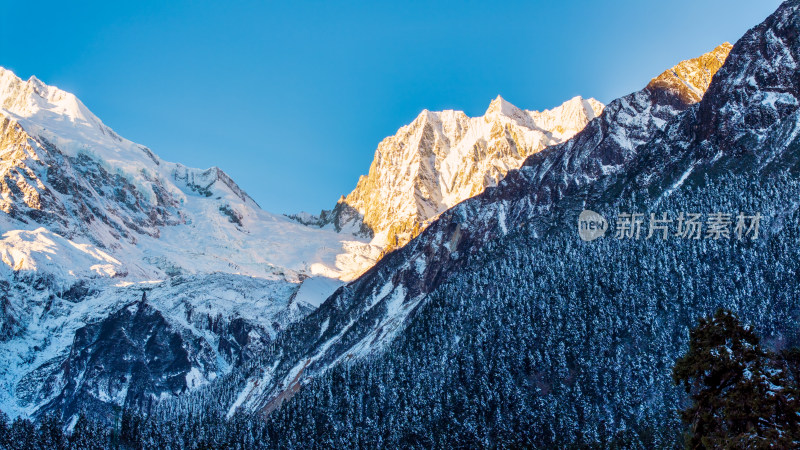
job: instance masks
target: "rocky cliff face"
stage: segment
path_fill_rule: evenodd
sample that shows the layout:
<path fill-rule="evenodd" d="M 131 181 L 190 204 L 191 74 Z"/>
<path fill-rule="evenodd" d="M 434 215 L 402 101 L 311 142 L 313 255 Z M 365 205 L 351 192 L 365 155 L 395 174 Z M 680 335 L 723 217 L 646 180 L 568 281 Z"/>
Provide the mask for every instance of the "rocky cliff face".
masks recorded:
<path fill-rule="evenodd" d="M 102 418 L 116 404 L 146 405 L 163 397 L 181 394 L 227 372 L 253 355 L 291 322 L 304 316 L 347 279 L 355 277 L 373 264 L 380 250 L 351 235 L 310 228 L 263 210 L 219 167 L 202 170 L 164 161 L 147 148 L 120 137 L 98 119 L 75 96 L 33 78 L 25 81 L 0 67 L 0 362 L 0 406 L 10 414 L 37 414 L 54 408 L 73 415 L 80 404 Z M 150 296 L 134 312 L 127 306 L 146 291 Z M 135 328 L 141 332 L 137 337 L 126 333 Z M 154 353 L 163 361 L 153 363 Z"/>
<path fill-rule="evenodd" d="M 701 100 L 709 86 L 714 75 L 724 64 L 732 47 L 731 43 L 725 42 L 717 47 L 712 51 L 694 59 L 685 60 L 651 80 L 648 86 L 655 89 L 669 90 L 678 94 L 682 100 L 688 103 L 695 103 Z"/>
<path fill-rule="evenodd" d="M 321 225 L 332 223 L 336 229 L 373 237 L 373 243 L 390 251 L 404 245 L 423 230 L 445 210 L 494 186 L 512 169 L 518 169 L 525 159 L 547 147 L 559 144 L 570 139 L 603 111 L 603 105 L 593 99 L 574 98 L 555 108 L 541 112 L 522 110 L 498 96 L 481 117 L 469 118 L 461 111 L 422 112 L 417 119 L 380 143 L 368 174 L 361 177 L 354 191 L 341 199 L 332 211 L 326 211 L 314 222 Z M 648 86 L 654 90 L 674 92 L 685 104 L 696 103 L 701 99 L 713 76 L 723 64 L 731 48 L 731 44 L 726 43 L 697 58 L 683 61 L 652 80 Z"/>
<path fill-rule="evenodd" d="M 415 236 L 442 212 L 460 202 L 496 185 L 509 170 L 518 168 L 527 157 L 547 147 L 567 140 L 602 112 L 603 105 L 595 100 L 576 97 L 553 109 L 540 112 L 521 110 L 499 96 L 491 102 L 484 116 L 471 118 L 460 111 L 422 112 L 414 121 L 380 143 L 368 174 L 361 177 L 354 191 L 340 201 L 331 213 L 324 213 L 323 219 L 333 223 L 337 230 L 356 230 L 374 237 L 373 243 L 382 246 L 388 251 L 403 245 Z"/>
<path fill-rule="evenodd" d="M 687 344 L 688 332 L 698 318 L 724 306 L 737 312 L 777 349 L 800 344 L 799 291 L 793 279 L 798 270 L 798 231 L 800 79 L 796 74 L 800 55 L 800 2 L 791 0 L 737 43 L 697 104 L 691 90 L 658 83 L 610 103 L 600 116 L 568 142 L 539 151 L 495 186 L 445 212 L 418 237 L 380 261 L 369 273 L 338 291 L 318 309 L 278 338 L 273 352 L 267 352 L 249 381 L 238 381 L 239 396 L 228 399 L 228 405 L 271 414 L 278 430 L 371 430 L 391 445 L 424 435 L 436 445 L 490 445 L 508 437 L 527 446 L 671 447 L 681 442 L 675 410 L 686 400 L 669 378 L 670 369 Z M 581 209 L 593 209 L 612 219 L 621 212 L 668 213 L 672 218 L 682 211 L 762 213 L 765 221 L 758 239 L 618 240 L 610 236 L 589 244 L 579 240 L 574 226 Z M 289 391 L 294 398 L 275 412 L 275 400 L 286 400 Z M 361 407 L 376 412 L 360 420 Z"/>
<path fill-rule="evenodd" d="M 309 317 L 291 328 L 278 344 L 274 361 L 266 357 L 263 365 L 278 368 L 242 388 L 239 405 L 252 410 L 272 410 L 274 399 L 283 399 L 287 387 L 301 386 L 304 381 L 295 379 L 301 369 L 304 377 L 314 378 L 334 367 L 360 357 L 379 354 L 396 340 L 415 319 L 417 313 L 448 280 L 469 278 L 479 260 L 474 259 L 479 254 L 498 262 L 509 256 L 503 252 L 491 253 L 506 236 L 526 229 L 526 243 L 502 247 L 514 255 L 533 253 L 537 239 L 529 240 L 529 236 L 544 236 L 568 222 L 570 232 L 576 215 L 592 198 L 613 198 L 621 189 L 605 184 L 635 172 L 649 174 L 660 173 L 662 166 L 656 162 L 644 167 L 639 161 L 643 151 L 685 114 L 698 107 L 679 90 L 651 86 L 611 102 L 596 119 L 592 120 L 570 140 L 530 155 L 517 170 L 510 170 L 498 184 L 444 212 L 419 236 L 397 251 L 388 255 L 364 276 L 340 289 Z M 497 288 L 497 280 L 483 279 L 480 287 L 470 287 L 475 295 Z M 522 278 L 530 277 L 536 263 L 514 267 Z M 504 104 L 499 101 L 494 104 L 500 109 Z M 466 338 L 451 336 L 455 340 Z"/>

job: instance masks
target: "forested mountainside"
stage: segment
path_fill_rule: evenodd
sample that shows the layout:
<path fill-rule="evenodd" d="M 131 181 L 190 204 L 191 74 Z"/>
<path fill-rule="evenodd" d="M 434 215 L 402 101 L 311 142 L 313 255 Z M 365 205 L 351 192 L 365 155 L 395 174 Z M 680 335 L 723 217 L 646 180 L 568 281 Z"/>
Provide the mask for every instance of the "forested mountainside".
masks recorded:
<path fill-rule="evenodd" d="M 302 221 L 333 225 L 338 230 L 349 230 L 373 237 L 373 243 L 390 250 L 403 246 L 447 209 L 494 186 L 511 170 L 518 169 L 527 157 L 545 148 L 568 140 L 602 112 L 604 106 L 593 99 L 574 98 L 555 108 L 541 112 L 521 110 L 498 95 L 482 117 L 469 118 L 461 111 L 423 112 L 413 123 L 400 129 L 396 135 L 387 138 L 379 145 L 368 174 L 360 179 L 356 188 L 330 211 L 323 211 L 320 218 L 298 217 Z M 652 86 L 676 91 L 685 103 L 694 103 L 702 97 L 714 74 L 723 64 L 732 45 L 726 43 L 699 57 L 684 61 L 662 73 L 651 81 Z"/>
<path fill-rule="evenodd" d="M 165 406 L 165 417 L 192 417 L 192 412 L 214 410 L 231 416 L 236 408 L 265 416 L 270 442 L 290 446 L 302 441 L 309 444 L 410 445 L 427 446 L 523 444 L 547 447 L 573 443 L 638 447 L 671 446 L 681 441 L 676 410 L 686 398 L 671 382 L 670 369 L 685 346 L 695 319 L 724 305 L 755 326 L 771 349 L 798 345 L 797 227 L 798 161 L 798 76 L 800 3 L 792 0 L 736 43 L 700 103 L 690 105 L 680 91 L 655 85 L 610 103 L 601 116 L 569 142 L 538 152 L 494 187 L 448 211 L 408 245 L 386 257 L 359 280 L 343 287 L 304 320 L 292 325 L 251 364 L 250 374 L 231 376 L 200 394 Z M 590 243 L 579 240 L 575 224 L 582 209 L 593 209 L 608 218 L 614 230 L 623 230 L 625 213 L 643 213 L 645 233 L 638 239 L 611 234 Z M 649 214 L 670 218 L 667 239 L 646 238 Z M 702 215 L 700 237 L 686 236 L 680 213 Z M 716 235 L 712 223 L 718 213 L 731 215 L 728 234 Z M 738 216 L 761 219 L 757 236 L 750 225 L 736 230 Z"/>
<path fill-rule="evenodd" d="M 381 251 L 356 236 L 307 227 L 280 215 L 266 213 L 228 175 L 218 168 L 202 170 L 164 161 L 147 148 L 118 136 L 73 95 L 32 77 L 26 81 L 0 67 L 0 357 L 0 407 L 13 416 L 62 411 L 69 418 L 76 410 L 90 409 L 99 417 L 110 416 L 114 406 L 150 404 L 166 397 L 183 394 L 228 372 L 291 322 L 304 316 L 339 286 L 372 265 Z M 129 339 L 124 330 L 141 329 L 140 339 Z M 143 307 L 132 307 L 146 295 Z M 144 336 L 158 337 L 155 343 Z"/>

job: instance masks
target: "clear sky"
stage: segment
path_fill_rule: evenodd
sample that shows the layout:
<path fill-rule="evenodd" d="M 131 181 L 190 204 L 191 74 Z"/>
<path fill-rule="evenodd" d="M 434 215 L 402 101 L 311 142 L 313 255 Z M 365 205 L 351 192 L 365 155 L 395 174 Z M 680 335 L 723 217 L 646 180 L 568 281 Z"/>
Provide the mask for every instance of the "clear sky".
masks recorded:
<path fill-rule="evenodd" d="M 0 6 L 0 64 L 25 79 L 32 75 L 77 95 L 101 120 L 127 138 L 151 148 L 164 159 L 196 167 L 218 166 L 227 172 L 267 210 L 279 213 L 332 208 L 339 196 L 349 192 L 368 169 L 379 141 L 414 119 L 421 110 L 457 109 L 480 116 L 497 94 L 525 109 L 548 109 L 578 94 L 605 102 L 643 87 L 652 77 L 681 60 L 702 54 L 724 41 L 734 42 L 778 7 L 778 0 L 562 1 L 488 2 L 461 1 L 347 2 L 211 2 L 191 1 L 81 2 L 1 1 Z"/>

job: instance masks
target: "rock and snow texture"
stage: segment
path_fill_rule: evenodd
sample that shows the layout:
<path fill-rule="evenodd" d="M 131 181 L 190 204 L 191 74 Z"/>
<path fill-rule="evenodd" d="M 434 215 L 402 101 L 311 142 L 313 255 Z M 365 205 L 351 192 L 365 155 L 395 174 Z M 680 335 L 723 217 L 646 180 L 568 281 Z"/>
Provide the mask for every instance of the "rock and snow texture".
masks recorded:
<path fill-rule="evenodd" d="M 481 117 L 470 118 L 460 111 L 422 112 L 417 119 L 380 143 L 368 174 L 361 177 L 355 189 L 347 196 L 342 198 L 332 211 L 323 211 L 320 218 L 297 217 L 301 222 L 332 223 L 335 229 L 374 237 L 372 243 L 388 250 L 403 246 L 447 209 L 498 184 L 510 170 L 519 168 L 528 156 L 570 139 L 603 111 L 604 105 L 593 99 L 574 98 L 555 108 L 541 112 L 522 110 L 498 96 Z M 732 46 L 725 42 L 712 51 L 697 58 L 683 61 L 654 78 L 647 87 L 673 91 L 686 103 L 698 102 L 708 87 L 714 74 L 724 63 Z"/>
<path fill-rule="evenodd" d="M 353 192 L 341 199 L 333 211 L 323 211 L 319 224 L 333 223 L 335 229 L 361 233 L 373 236 L 372 243 L 390 250 L 404 245 L 444 211 L 466 199 L 481 193 L 485 188 L 495 186 L 510 170 L 519 168 L 527 157 L 549 146 L 560 143 L 572 137 L 603 111 L 603 105 L 595 100 L 576 97 L 553 109 L 540 112 L 520 109 L 499 96 L 491 102 L 484 116 L 470 118 L 464 112 L 449 110 L 438 112 L 425 110 L 410 124 L 399 129 L 395 136 L 386 137 L 379 145 L 367 176 L 362 176 Z"/>
<path fill-rule="evenodd" d="M 714 75 L 724 64 L 732 48 L 731 43 L 725 42 L 717 47 L 712 51 L 697 58 L 683 61 L 653 79 L 648 86 L 654 88 L 672 90 L 688 103 L 694 103 L 700 101 L 708 88 Z"/>
<path fill-rule="evenodd" d="M 283 216 L 265 212 L 218 167 L 202 170 L 164 161 L 147 148 L 118 136 L 73 95 L 31 77 L 26 82 L 0 67 L 0 359 L 0 406 L 11 415 L 32 414 L 53 407 L 73 415 L 77 404 L 92 405 L 100 413 L 102 404 L 144 404 L 163 395 L 179 394 L 227 372 L 293 321 L 304 316 L 342 284 L 372 266 L 381 250 L 356 236 L 304 226 Z M 166 350 L 162 357 L 183 358 L 169 374 L 148 366 L 147 341 L 115 342 L 122 328 L 140 328 L 169 341 L 151 344 Z M 89 357 L 106 369 L 99 371 L 82 369 Z M 127 313 L 126 304 L 138 301 L 146 290 L 147 300 Z M 125 357 L 102 348 L 120 344 Z M 104 336 L 95 343 L 80 339 L 80 329 L 85 336 Z M 141 379 L 141 371 L 152 373 L 152 380 Z"/>
<path fill-rule="evenodd" d="M 429 300 L 428 296 L 448 279 L 471 269 L 463 265 L 470 255 L 520 227 L 533 227 L 544 233 L 552 219 L 560 225 L 567 222 L 553 219 L 553 215 L 568 215 L 584 205 L 568 203 L 569 197 L 591 186 L 598 186 L 592 195 L 603 195 L 605 182 L 638 171 L 650 174 L 660 171 L 657 163 L 646 166 L 637 165 L 636 159 L 651 140 L 665 131 L 668 125 L 693 107 L 695 100 L 686 98 L 678 91 L 648 85 L 646 88 L 611 102 L 597 119 L 590 122 L 572 139 L 532 155 L 520 163 L 520 169 L 510 171 L 498 184 L 442 213 L 421 235 L 382 259 L 374 268 L 354 282 L 339 290 L 314 312 L 280 336 L 273 354 L 265 357 L 263 365 L 274 369 L 252 375 L 250 382 L 241 386 L 242 393 L 236 406 L 250 411 L 268 412 L 292 390 L 340 363 L 369 356 L 379 355 L 406 327 L 416 308 Z M 489 112 L 513 111 L 500 100 L 495 102 Z M 708 58 L 704 55 L 683 65 Z M 303 377 L 297 378 L 301 367 Z"/>
<path fill-rule="evenodd" d="M 8 70 L 0 69 L 0 207 L 5 213 L 0 219 L 4 231 L 16 229 L 30 231 L 43 227 L 79 244 L 90 244 L 116 257 L 123 264 L 117 272 L 135 280 L 161 279 L 170 274 L 223 272 L 265 277 L 281 272 L 351 279 L 372 265 L 378 250 L 365 244 L 363 239 L 305 227 L 282 216 L 265 212 L 220 169 L 198 170 L 163 161 L 147 148 L 121 138 L 99 120 L 73 95 L 42 83 L 33 77 L 25 83 Z"/>

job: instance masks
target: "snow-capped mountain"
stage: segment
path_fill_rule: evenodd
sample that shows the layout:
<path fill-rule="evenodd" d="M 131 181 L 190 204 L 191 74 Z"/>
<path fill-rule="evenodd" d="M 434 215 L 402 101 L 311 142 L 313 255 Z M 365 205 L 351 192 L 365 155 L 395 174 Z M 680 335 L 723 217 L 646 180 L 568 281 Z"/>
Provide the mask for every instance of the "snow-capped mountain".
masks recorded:
<path fill-rule="evenodd" d="M 606 183 L 638 173 L 659 174 L 663 165 L 656 162 L 642 168 L 639 161 L 644 150 L 688 114 L 698 109 L 692 93 L 704 92 L 732 48 L 725 43 L 708 54 L 683 62 L 656 78 L 642 90 L 613 101 L 570 140 L 540 151 L 528 157 L 518 170 L 511 170 L 498 184 L 442 213 L 422 234 L 397 251 L 386 256 L 367 274 L 334 293 L 323 305 L 279 337 L 273 352 L 262 357 L 260 368 L 248 381 L 240 381 L 238 397 L 230 399 L 228 414 L 239 408 L 249 411 L 272 412 L 300 389 L 333 368 L 370 356 L 378 357 L 398 340 L 413 339 L 404 332 L 411 327 L 433 330 L 450 323 L 416 323 L 422 310 L 435 307 L 435 299 L 444 296 L 455 302 L 467 295 L 458 289 L 443 291 L 451 282 L 470 280 L 471 274 L 482 277 L 476 286 L 458 286 L 471 297 L 484 295 L 491 299 L 511 281 L 510 276 L 527 279 L 546 269 L 529 260 L 507 269 L 518 274 L 505 273 L 500 282 L 484 278 L 485 263 L 497 264 L 498 269 L 521 255 L 536 254 L 540 239 L 569 224 L 568 231 L 573 232 L 575 215 L 591 200 L 600 197 L 614 198 L 620 187 L 608 188 Z M 674 73 L 685 73 L 688 67 L 709 76 L 688 78 L 675 77 Z M 507 246 L 502 241 L 521 233 L 523 241 Z M 664 85 L 656 80 L 670 79 L 670 75 L 683 82 Z M 468 337 L 470 330 L 462 330 L 464 334 L 449 336 L 457 342 Z M 469 301 L 460 306 L 469 309 Z"/>
<path fill-rule="evenodd" d="M 162 160 L 149 149 L 118 136 L 72 95 L 33 78 L 25 81 L 0 68 L 0 288 L 0 403 L 11 415 L 60 411 L 73 420 L 80 411 L 108 420 L 117 404 L 147 409 L 160 401 L 205 387 L 231 386 L 229 379 L 242 381 L 224 412 L 273 410 L 301 384 L 346 360 L 380 352 L 405 330 L 413 313 L 460 263 L 464 239 L 490 242 L 494 232 L 480 236 L 466 226 L 440 225 L 358 281 L 336 290 L 368 269 L 388 250 L 400 248 L 433 223 L 452 221 L 450 208 L 471 197 L 490 198 L 492 189 L 548 148 L 546 155 L 571 155 L 583 147 L 580 167 L 569 167 L 570 181 L 584 186 L 603 176 L 623 172 L 639 146 L 700 97 L 730 49 L 728 44 L 696 60 L 686 61 L 656 78 L 647 89 L 608 105 L 577 97 L 550 111 L 524 111 L 497 97 L 482 117 L 470 118 L 457 111 L 425 112 L 380 144 L 368 175 L 330 213 L 300 219 L 316 228 L 264 211 L 220 169 L 199 170 Z M 534 196 L 542 211 L 556 204 L 561 194 L 551 171 L 553 156 L 545 156 L 539 168 L 543 188 Z M 515 226 L 512 210 L 493 206 L 482 212 L 487 228 Z M 273 359 L 275 349 L 288 350 L 282 357 Z M 480 199 L 454 210 L 463 212 Z"/>
<path fill-rule="evenodd" d="M 614 101 L 571 140 L 536 153 L 494 186 L 446 211 L 409 244 L 387 255 L 365 275 L 341 289 L 307 317 L 289 327 L 244 375 L 227 378 L 200 397 L 182 397 L 183 412 L 199 405 L 231 415 L 238 410 L 266 414 L 271 446 L 291 445 L 301 435 L 308 446 L 335 446 L 353 442 L 366 447 L 532 447 L 669 448 L 681 445 L 681 426 L 675 411 L 686 405 L 686 393 L 671 380 L 671 367 L 685 350 L 696 319 L 724 306 L 754 326 L 766 346 L 776 351 L 800 345 L 799 227 L 800 121 L 800 1 L 789 1 L 732 47 L 725 45 L 699 59 L 685 62 L 655 79 L 644 89 Z M 672 225 L 669 239 L 616 239 L 612 234 L 593 242 L 580 241 L 576 228 L 577 217 L 584 208 L 598 211 L 616 226 L 614 218 L 627 211 L 676 218 L 681 212 L 762 214 L 759 236 L 683 239 Z"/>
<path fill-rule="evenodd" d="M 80 405 L 139 402 L 181 393 L 224 373 L 289 324 L 305 315 L 345 281 L 351 279 L 373 265 L 381 250 L 356 236 L 308 227 L 263 210 L 221 169 L 199 170 L 164 161 L 147 148 L 120 137 L 98 119 L 75 96 L 33 78 L 24 81 L 0 67 L 0 277 L 0 400 L 4 410 L 15 415 L 57 406 L 68 412 Z M 184 357 L 167 371 L 148 365 L 154 355 L 142 342 L 127 342 L 130 354 L 118 361 L 106 352 L 119 346 L 103 332 L 88 342 L 79 338 L 102 325 L 110 329 L 138 327 L 171 341 L 159 344 L 186 348 Z M 133 374 L 144 366 L 153 379 L 143 380 Z M 172 350 L 159 357 L 178 358 Z M 84 365 L 88 359 L 103 371 Z M 149 294 L 145 302 L 137 306 L 145 291 Z"/>
<path fill-rule="evenodd" d="M 307 275 L 321 273 L 338 278 L 350 279 L 372 264 L 372 250 L 360 240 L 330 232 L 309 229 L 283 217 L 265 212 L 220 169 L 198 170 L 163 161 L 147 148 L 121 138 L 99 120 L 73 95 L 42 83 L 35 78 L 23 82 L 8 70 L 0 69 L 1 130 L 0 207 L 6 214 L 0 216 L 4 231 L 23 230 L 28 234 L 4 236 L 4 261 L 10 269 L 32 269 L 44 259 L 38 252 L 28 253 L 15 247 L 34 248 L 29 245 L 15 246 L 14 238 L 31 240 L 42 234 L 39 228 L 114 256 L 121 263 L 108 274 L 132 280 L 162 279 L 169 273 L 208 273 L 216 271 L 262 277 L 283 271 Z M 92 271 L 91 267 L 78 267 L 62 264 L 71 270 Z M 55 255 L 70 255 L 73 249 L 65 248 Z"/>
<path fill-rule="evenodd" d="M 111 404 L 150 405 L 154 400 L 182 393 L 214 380 L 248 359 L 294 321 L 301 319 L 344 283 L 368 270 L 385 251 L 386 238 L 371 243 L 353 224 L 319 229 L 264 211 L 220 168 L 201 170 L 162 160 L 152 150 L 118 136 L 72 94 L 32 78 L 26 81 L 0 67 L 0 277 L 0 345 L 6 364 L 0 367 L 1 401 L 9 414 L 28 414 L 57 409 L 73 416 L 88 405 L 102 416 Z M 430 186 L 447 186 L 414 220 L 431 218 L 453 204 L 493 184 L 528 154 L 574 134 L 602 109 L 598 102 L 576 98 L 553 110 L 540 113 L 519 110 L 498 97 L 483 117 L 471 119 L 459 112 L 423 113 L 417 121 L 401 130 L 402 137 L 388 139 L 380 147 L 395 151 L 416 140 L 411 151 L 398 156 L 415 161 L 393 161 L 406 167 L 431 163 L 437 167 L 432 175 L 422 170 L 407 179 L 390 170 L 393 162 L 377 153 L 381 181 L 413 194 L 429 175 L 437 177 Z M 169 367 L 152 365 L 152 352 L 144 341 L 122 342 L 120 329 L 142 329 L 171 342 L 159 358 L 176 359 Z M 397 195 L 391 187 L 368 194 L 376 203 L 382 194 L 397 210 L 419 210 L 419 195 Z"/>
<path fill-rule="evenodd" d="M 26 81 L 0 67 L 0 281 L 0 345 L 5 363 L 0 369 L 1 400 L 5 410 L 15 415 L 58 409 L 72 417 L 89 404 L 95 415 L 108 413 L 110 404 L 151 405 L 155 400 L 183 393 L 213 380 L 254 355 L 294 321 L 301 319 L 345 282 L 356 278 L 380 259 L 389 241 L 385 232 L 369 243 L 363 222 L 345 223 L 344 203 L 336 209 L 336 227 L 311 227 L 262 210 L 228 175 L 216 167 L 202 171 L 162 160 L 152 150 L 118 136 L 73 95 L 32 77 Z M 595 100 L 572 99 L 556 109 L 540 112 L 522 111 L 498 97 L 481 118 L 469 118 L 459 111 L 427 112 L 380 145 L 371 174 L 383 187 L 365 190 L 363 179 L 350 198 L 364 197 L 375 204 L 390 204 L 393 211 L 417 211 L 410 215 L 396 214 L 416 230 L 450 206 L 494 184 L 528 155 L 574 134 L 603 109 Z M 144 341 L 123 342 L 121 329 L 139 328 L 170 342 L 158 358 L 176 359 L 169 367 L 152 365 L 153 353 Z M 385 221 L 387 209 L 367 214 Z M 389 247 L 396 247 L 412 236 L 405 231 L 402 242 L 395 239 Z"/>
<path fill-rule="evenodd" d="M 410 124 L 399 129 L 395 135 L 386 138 L 379 144 L 368 174 L 360 178 L 355 189 L 340 200 L 332 211 L 323 211 L 320 217 L 296 216 L 305 223 L 332 224 L 335 229 L 373 237 L 372 243 L 389 251 L 402 246 L 415 236 L 442 212 L 462 201 L 478 194 L 488 187 L 494 186 L 512 169 L 517 169 L 527 157 L 549 146 L 560 143 L 572 137 L 602 112 L 603 105 L 596 100 L 576 97 L 555 108 L 541 112 L 521 110 L 499 96 L 490 105 L 483 116 L 470 118 L 462 111 L 449 110 L 438 112 L 425 110 Z"/>
<path fill-rule="evenodd" d="M 642 89 L 595 109 L 591 101 L 572 99 L 551 116 L 519 110 L 498 97 L 483 117 L 470 119 L 457 112 L 426 113 L 380 145 L 369 175 L 329 213 L 290 220 L 263 212 L 220 170 L 201 171 L 171 164 L 117 137 L 98 120 L 34 80 L 27 82 L 42 102 L 11 102 L 1 129 L 4 229 L 0 289 L 0 405 L 14 414 L 60 411 L 72 422 L 80 412 L 111 422 L 116 416 L 112 404 L 148 411 L 148 430 L 137 435 L 173 445 L 286 448 L 676 448 L 683 443 L 677 411 L 686 405 L 687 394 L 670 376 L 677 358 L 685 352 L 696 320 L 721 308 L 732 310 L 761 337 L 763 347 L 776 353 L 800 346 L 800 42 L 800 0 L 790 0 L 740 39 L 663 72 Z M 752 234 L 712 237 L 710 214 L 759 215 L 760 227 Z M 608 218 L 609 234 L 589 243 L 580 239 L 575 223 L 586 208 Z M 645 220 L 640 239 L 617 236 L 624 213 L 640 213 Z M 684 214 L 701 213 L 703 233 L 695 240 L 681 235 Z M 655 218 L 670 223 L 663 237 L 645 235 Z M 202 238 L 205 228 L 216 241 L 179 249 Z M 301 248 L 282 247 L 283 239 L 307 239 Z M 250 235 L 257 245 L 269 246 L 266 254 L 251 254 Z M 743 367 L 730 372 L 746 383 L 752 372 Z M 144 422 L 128 419 L 129 433 Z M 27 92 L 21 85 L 1 92 Z"/>

